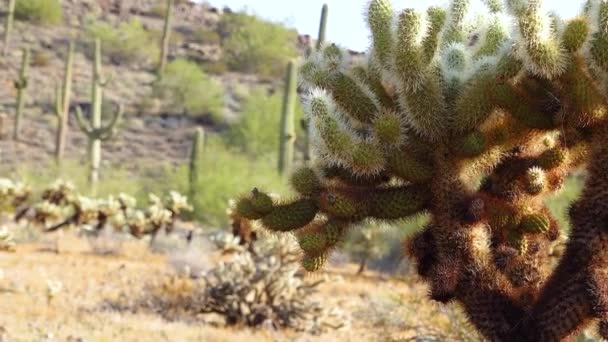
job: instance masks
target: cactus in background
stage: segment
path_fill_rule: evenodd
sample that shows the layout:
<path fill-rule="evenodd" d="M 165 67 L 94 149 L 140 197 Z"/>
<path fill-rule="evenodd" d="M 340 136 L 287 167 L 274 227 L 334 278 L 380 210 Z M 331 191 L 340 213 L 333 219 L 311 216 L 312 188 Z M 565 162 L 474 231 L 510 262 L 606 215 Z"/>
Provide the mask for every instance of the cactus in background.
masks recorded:
<path fill-rule="evenodd" d="M 287 71 L 285 79 L 285 84 L 280 125 L 278 169 L 279 174 L 284 174 L 289 173 L 292 167 L 294 151 L 295 135 L 295 130 L 294 121 L 297 92 L 297 70 L 294 62 L 290 61 L 287 67 Z"/>
<path fill-rule="evenodd" d="M 2 53 L 4 57 L 7 53 L 9 48 L 12 29 L 13 27 L 15 7 L 16 0 L 9 0 L 8 9 L 7 9 L 5 25 L 4 37 L 4 41 Z"/>
<path fill-rule="evenodd" d="M 200 127 L 196 130 L 192 143 L 189 167 L 189 196 L 196 210 L 202 208 L 197 208 L 197 190 L 200 184 L 199 176 L 202 170 L 203 164 L 202 165 L 203 160 L 205 145 L 205 133 L 204 128 Z"/>
<path fill-rule="evenodd" d="M 171 31 L 172 24 L 173 8 L 174 0 L 167 0 L 167 6 L 165 16 L 163 32 L 161 43 L 160 55 L 159 59 L 159 63 L 157 72 L 160 77 L 163 73 L 167 63 L 167 59 L 169 51 L 169 47 Z"/>
<path fill-rule="evenodd" d="M 74 46 L 73 42 L 70 42 L 68 48 L 65 67 L 63 84 L 58 84 L 56 89 L 55 106 L 55 113 L 58 119 L 58 126 L 56 138 L 55 157 L 58 164 L 60 164 L 63 157 L 67 135 L 68 127 L 69 110 L 72 82 L 72 69 Z"/>
<path fill-rule="evenodd" d="M 485 1 L 490 13 L 468 22 L 469 0 L 451 0 L 447 8 L 431 7 L 424 16 L 413 8 L 394 13 L 390 0 L 369 0 L 366 17 L 373 38 L 366 61 L 352 61 L 346 52 L 335 45 L 325 44 L 300 67 L 300 77 L 310 92 L 304 102 L 318 161 L 291 176 L 291 185 L 300 195 L 290 200 L 277 200 L 257 190 L 239 200 L 234 209 L 244 218 L 257 221 L 269 231 L 295 233 L 303 252 L 302 267 L 315 272 L 354 225 L 366 219 L 394 222 L 422 214 L 429 215 L 429 223 L 405 242 L 406 251 L 417 264 L 418 273 L 430 286 L 430 298 L 440 302 L 459 302 L 471 322 L 488 341 L 559 341 L 597 321 L 603 338 L 608 338 L 608 277 L 605 271 L 608 264 L 608 113 L 608 2 L 589 0 L 582 15 L 566 22 L 542 11 L 541 0 Z M 557 220 L 550 213 L 543 200 L 561 188 L 570 170 L 584 166 L 588 174 L 584 192 L 569 210 L 572 228 L 562 257 L 550 253 L 562 233 Z"/>
<path fill-rule="evenodd" d="M 322 7 L 321 17 L 319 27 L 318 36 L 316 44 L 316 48 L 317 52 L 324 44 L 326 39 L 326 29 L 328 13 L 328 4 L 324 4 Z"/>
<path fill-rule="evenodd" d="M 328 13 L 328 4 L 324 4 L 322 8 L 318 36 L 316 44 L 316 51 L 320 50 L 324 44 L 326 39 L 326 32 Z M 307 162 L 311 160 L 310 142 L 309 121 L 304 117 L 301 121 L 302 127 L 304 131 L 303 143 L 304 145 L 304 161 Z M 312 51 L 308 51 L 309 56 Z"/>
<path fill-rule="evenodd" d="M 14 86 L 17 91 L 17 100 L 15 117 L 14 126 L 14 133 L 13 138 L 15 141 L 19 140 L 19 136 L 21 125 L 21 121 L 25 103 L 26 89 L 28 85 L 28 74 L 30 59 L 30 51 L 28 48 L 24 48 L 22 55 L 22 61 L 18 79 L 14 81 Z"/>
<path fill-rule="evenodd" d="M 89 179 L 91 186 L 91 193 L 96 194 L 96 186 L 98 181 L 101 158 L 101 141 L 106 141 L 110 139 L 115 135 L 117 126 L 122 117 L 123 111 L 121 104 L 118 109 L 107 124 L 102 125 L 102 117 L 103 89 L 107 83 L 102 74 L 101 65 L 101 44 L 99 39 L 95 39 L 94 54 L 91 107 L 90 118 L 90 122 L 87 122 L 80 107 L 76 107 L 76 119 L 81 130 L 88 138 L 89 160 L 91 170 Z"/>

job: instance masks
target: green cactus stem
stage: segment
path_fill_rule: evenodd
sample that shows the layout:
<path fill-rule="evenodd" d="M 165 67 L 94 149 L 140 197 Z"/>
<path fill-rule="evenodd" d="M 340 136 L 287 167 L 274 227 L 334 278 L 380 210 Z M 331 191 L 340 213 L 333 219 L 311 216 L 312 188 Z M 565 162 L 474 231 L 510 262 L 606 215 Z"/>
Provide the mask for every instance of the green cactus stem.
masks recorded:
<path fill-rule="evenodd" d="M 91 191 L 94 195 L 99 178 L 99 172 L 101 160 L 101 142 L 112 139 L 116 133 L 118 125 L 123 115 L 123 109 L 122 105 L 118 105 L 118 110 L 114 112 L 111 118 L 107 124 L 102 125 L 102 114 L 103 90 L 107 82 L 102 76 L 101 63 L 101 44 L 99 39 L 95 39 L 95 47 L 93 69 L 92 94 L 90 121 L 86 120 L 80 107 L 76 107 L 76 118 L 80 129 L 88 137 L 88 143 L 90 170 L 90 175 L 89 180 L 91 187 Z"/>
<path fill-rule="evenodd" d="M 10 46 L 10 42 L 14 19 L 14 16 L 16 0 L 9 0 L 6 16 L 5 26 L 4 39 L 4 43 L 2 53 L 4 57 L 8 51 Z"/>
<path fill-rule="evenodd" d="M 58 119 L 58 127 L 56 136 L 55 157 L 57 163 L 60 164 L 63 158 L 68 130 L 69 109 L 72 84 L 72 67 L 73 61 L 74 43 L 70 42 L 68 47 L 65 67 L 64 72 L 64 79 L 62 85 L 57 85 L 55 103 L 55 113 Z"/>
<path fill-rule="evenodd" d="M 14 126 L 14 133 L 13 138 L 15 141 L 19 140 L 19 137 L 23 112 L 25 104 L 26 94 L 26 90 L 28 86 L 28 75 L 30 59 L 30 50 L 27 48 L 23 49 L 21 67 L 19 74 L 18 79 L 14 81 L 14 86 L 17 91 L 17 100 L 15 117 Z"/>
<path fill-rule="evenodd" d="M 198 127 L 195 132 L 192 144 L 189 165 L 189 197 L 194 204 L 196 204 L 197 193 L 197 189 L 199 189 L 200 183 L 200 174 L 202 171 L 203 165 L 203 161 L 205 145 L 205 132 L 202 127 Z"/>
<path fill-rule="evenodd" d="M 297 93 L 297 77 L 295 63 L 290 61 L 287 67 L 287 71 L 285 81 L 285 88 L 284 92 L 280 124 L 278 170 L 281 175 L 287 174 L 291 171 L 292 167 L 294 153 L 295 135 L 295 126 L 294 122 Z"/>
<path fill-rule="evenodd" d="M 161 41 L 161 47 L 160 51 L 159 62 L 157 72 L 160 77 L 164 72 L 167 62 L 169 51 L 170 37 L 172 29 L 172 25 L 173 11 L 174 0 L 167 0 L 167 5 L 164 22 L 163 33 Z"/>

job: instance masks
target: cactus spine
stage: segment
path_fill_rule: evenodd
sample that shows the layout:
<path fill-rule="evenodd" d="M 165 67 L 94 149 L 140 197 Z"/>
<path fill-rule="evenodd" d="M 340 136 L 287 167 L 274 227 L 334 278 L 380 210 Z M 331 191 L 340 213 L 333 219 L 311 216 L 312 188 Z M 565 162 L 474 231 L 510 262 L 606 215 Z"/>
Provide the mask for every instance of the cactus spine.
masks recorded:
<path fill-rule="evenodd" d="M 287 67 L 281 117 L 280 124 L 280 142 L 279 147 L 278 170 L 279 174 L 285 174 L 289 173 L 292 167 L 294 151 L 295 135 L 294 117 L 297 93 L 297 79 L 295 63 L 290 61 Z"/>
<path fill-rule="evenodd" d="M 166 66 L 169 49 L 172 21 L 174 0 L 167 0 L 167 5 L 164 24 L 159 61 L 158 69 L 157 71 L 158 75 L 162 75 Z"/>
<path fill-rule="evenodd" d="M 55 113 L 58 119 L 58 126 L 56 138 L 56 142 L 55 157 L 58 164 L 61 162 L 64 153 L 68 128 L 69 110 L 72 82 L 72 70 L 74 46 L 73 42 L 70 42 L 68 47 L 67 56 L 65 67 L 63 84 L 57 85 L 55 103 Z"/>
<path fill-rule="evenodd" d="M 205 132 L 203 128 L 199 127 L 196 131 L 192 143 L 189 167 L 189 197 L 194 205 L 196 210 L 197 197 L 196 195 L 198 187 L 200 184 L 199 177 L 203 166 L 202 163 L 204 154 L 205 140 Z"/>
<path fill-rule="evenodd" d="M 23 49 L 21 68 L 18 79 L 14 81 L 14 86 L 17 91 L 17 100 L 15 117 L 14 126 L 14 134 L 13 139 L 18 141 L 20 132 L 22 115 L 24 110 L 26 93 L 26 89 L 28 85 L 28 75 L 30 59 L 30 50 L 27 48 Z"/>
<path fill-rule="evenodd" d="M 7 11 L 5 24 L 4 41 L 2 55 L 6 55 L 8 51 L 9 47 L 12 29 L 14 20 L 14 16 L 15 6 L 16 0 L 9 0 L 8 10 Z"/>
<path fill-rule="evenodd" d="M 90 167 L 90 175 L 89 179 L 91 186 L 91 193 L 96 194 L 96 187 L 99 177 L 99 171 L 101 159 L 101 141 L 106 141 L 112 138 L 116 132 L 116 128 L 122 117 L 123 111 L 122 105 L 120 105 L 117 111 L 113 113 L 111 120 L 104 126 L 101 121 L 102 117 L 103 90 L 107 82 L 103 77 L 101 67 L 101 44 L 99 39 L 95 39 L 94 54 L 91 107 L 90 122 L 87 122 L 80 107 L 76 107 L 76 116 L 78 124 L 81 130 L 88 138 L 89 159 Z"/>

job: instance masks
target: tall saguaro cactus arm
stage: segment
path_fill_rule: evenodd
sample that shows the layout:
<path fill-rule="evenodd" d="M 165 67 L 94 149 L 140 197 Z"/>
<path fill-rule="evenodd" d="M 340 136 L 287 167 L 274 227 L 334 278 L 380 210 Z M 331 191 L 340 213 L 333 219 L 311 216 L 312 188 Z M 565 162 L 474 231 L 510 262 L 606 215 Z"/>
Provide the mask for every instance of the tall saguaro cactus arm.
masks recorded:
<path fill-rule="evenodd" d="M 430 222 L 405 242 L 405 250 L 417 264 L 417 272 L 429 286 L 431 299 L 444 303 L 458 302 L 482 336 L 489 341 L 562 341 L 591 324 L 599 323 L 599 335 L 608 340 L 608 95 L 608 1 L 588 0 L 582 15 L 566 21 L 544 12 L 540 0 L 487 0 L 488 14 L 468 21 L 469 0 L 451 0 L 446 8 L 431 7 L 424 16 L 413 8 L 395 12 L 389 0 L 369 0 L 366 15 L 372 39 L 368 57 L 364 62 L 351 60 L 347 52 L 333 44 L 324 44 L 300 66 L 300 79 L 308 92 L 304 104 L 318 161 L 291 174 L 290 184 L 299 195 L 290 201 L 279 201 L 257 189 L 239 199 L 235 210 L 243 219 L 256 220 L 269 231 L 294 233 L 303 252 L 302 266 L 309 271 L 317 271 L 355 224 L 367 219 L 393 222 L 426 212 Z M 545 204 L 545 199 L 561 189 L 569 172 L 581 167 L 587 171 L 586 187 L 569 212 L 572 225 L 562 254 L 554 253 L 563 241 L 560 225 Z"/>
<path fill-rule="evenodd" d="M 15 6 L 16 0 L 9 0 L 6 16 L 4 36 L 4 43 L 2 53 L 2 55 L 6 55 L 8 51 L 10 46 L 10 42 L 14 19 Z"/>
<path fill-rule="evenodd" d="M 88 122 L 83 113 L 81 107 L 76 107 L 75 112 L 75 116 L 78 125 L 80 129 L 89 139 L 94 140 L 106 141 L 112 139 L 115 135 L 117 133 L 117 129 L 121 121 L 124 112 L 124 108 L 122 104 L 118 104 L 118 109 L 114 112 L 110 120 L 106 124 L 96 128 L 92 126 L 91 122 Z"/>
<path fill-rule="evenodd" d="M 72 70 L 74 46 L 73 42 L 70 42 L 68 47 L 64 75 L 64 79 L 62 85 L 57 85 L 55 103 L 55 113 L 58 119 L 58 128 L 56 137 L 55 156 L 57 162 L 59 163 L 63 157 L 67 137 L 68 127 L 69 111 L 72 83 Z"/>
<path fill-rule="evenodd" d="M 282 174 L 290 172 L 293 161 L 295 136 L 295 109 L 297 93 L 297 71 L 294 61 L 289 61 L 286 74 L 281 117 L 280 124 L 278 170 L 280 174 Z"/>
<path fill-rule="evenodd" d="M 103 78 L 101 60 L 101 44 L 98 38 L 94 44 L 95 46 L 93 68 L 92 72 L 93 76 L 91 95 L 92 95 L 90 117 L 90 121 L 86 120 L 80 108 L 76 107 L 76 117 L 80 130 L 88 137 L 89 143 L 89 156 L 91 172 L 90 175 L 90 181 L 92 188 L 92 193 L 95 194 L 99 175 L 99 171 L 101 160 L 101 142 L 111 139 L 115 134 L 119 123 L 123 114 L 123 105 L 119 104 L 118 109 L 107 124 L 102 124 L 103 89 L 106 85 L 108 81 Z"/>
<path fill-rule="evenodd" d="M 14 82 L 14 86 L 17 91 L 17 100 L 15 117 L 14 126 L 14 140 L 18 140 L 20 132 L 22 116 L 25 104 L 26 90 L 28 86 L 28 75 L 30 59 L 30 49 L 24 48 L 22 55 L 22 59 L 21 66 L 18 78 Z"/>
<path fill-rule="evenodd" d="M 174 0 L 167 0 L 167 6 L 166 10 L 162 37 L 158 69 L 157 71 L 158 75 L 162 75 L 166 66 L 169 51 L 170 37 L 172 28 L 172 24 L 173 10 Z"/>

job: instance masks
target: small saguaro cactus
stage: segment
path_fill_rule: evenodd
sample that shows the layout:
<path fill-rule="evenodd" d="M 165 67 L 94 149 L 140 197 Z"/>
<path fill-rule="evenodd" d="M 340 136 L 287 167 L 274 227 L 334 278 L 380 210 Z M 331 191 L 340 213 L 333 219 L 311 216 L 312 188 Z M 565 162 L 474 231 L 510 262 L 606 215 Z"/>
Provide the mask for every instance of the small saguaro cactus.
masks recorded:
<path fill-rule="evenodd" d="M 81 130 L 88 138 L 88 143 L 90 170 L 90 175 L 89 179 L 91 186 L 91 193 L 96 194 L 96 187 L 99 177 L 99 171 L 101 159 L 101 141 L 106 141 L 112 138 L 115 134 L 123 113 L 123 109 L 122 105 L 118 105 L 118 110 L 114 112 L 112 117 L 107 124 L 102 125 L 102 116 L 103 90 L 107 83 L 102 74 L 101 65 L 101 44 L 99 39 L 95 39 L 92 87 L 92 97 L 90 109 L 90 121 L 88 122 L 85 118 L 80 107 L 76 107 L 76 119 Z"/>
<path fill-rule="evenodd" d="M 279 174 L 285 174 L 290 172 L 292 167 L 294 152 L 294 145 L 296 137 L 295 130 L 295 109 L 297 94 L 297 71 L 294 60 L 288 63 L 286 75 L 280 124 L 278 170 Z"/>
<path fill-rule="evenodd" d="M 197 192 L 200 185 L 200 180 L 199 180 L 203 165 L 203 160 L 205 144 L 205 132 L 203 128 L 199 127 L 196 131 L 192 143 L 191 152 L 189 166 L 189 196 L 194 206 L 195 211 L 201 208 L 197 208 Z"/>
<path fill-rule="evenodd" d="M 163 33 L 161 41 L 161 47 L 160 52 L 159 63 L 157 72 L 159 76 L 162 75 L 166 66 L 169 50 L 170 38 L 172 27 L 172 21 L 174 0 L 167 0 L 167 5 L 164 22 Z"/>
<path fill-rule="evenodd" d="M 15 116 L 14 127 L 14 132 L 13 139 L 18 141 L 20 132 L 22 116 L 25 104 L 26 93 L 26 89 L 28 86 L 28 75 L 30 59 L 30 51 L 27 47 L 23 49 L 21 66 L 18 78 L 14 82 L 14 86 L 17 91 L 17 99 Z"/>
<path fill-rule="evenodd" d="M 324 4 L 322 7 L 320 22 L 319 27 L 318 36 L 316 44 L 316 49 L 317 51 L 322 47 L 325 42 L 326 38 L 326 31 L 328 12 L 328 4 Z"/>
<path fill-rule="evenodd" d="M 69 110 L 72 84 L 72 69 L 74 46 L 73 42 L 70 42 L 68 47 L 64 75 L 64 79 L 62 84 L 57 84 L 55 98 L 55 113 L 58 119 L 58 127 L 56 137 L 55 156 L 57 163 L 60 163 L 63 157 L 67 135 L 68 127 Z"/>
<path fill-rule="evenodd" d="M 417 263 L 417 272 L 430 288 L 430 298 L 443 303 L 458 302 L 479 332 L 489 341 L 562 341 L 593 323 L 599 323 L 599 335 L 608 340 L 608 96 L 608 1 L 588 0 L 581 15 L 567 21 L 544 12 L 540 0 L 486 0 L 487 15 L 468 17 L 469 0 L 451 0 L 447 8 L 430 7 L 425 16 L 412 8 L 394 12 L 390 0 L 369 0 L 366 19 L 371 32 L 371 46 L 366 60 L 350 60 L 347 52 L 333 44 L 325 44 L 300 67 L 300 79 L 309 92 L 304 104 L 318 161 L 292 174 L 291 185 L 300 196 L 280 202 L 257 189 L 237 202 L 236 212 L 274 232 L 294 232 L 303 251 L 302 266 L 309 271 L 317 271 L 354 225 L 365 220 L 395 222 L 425 213 L 429 223 L 403 243 L 408 255 Z M 583 192 L 569 210 L 571 226 L 563 254 L 553 254 L 553 247 L 560 245 L 562 230 L 545 203 L 546 198 L 561 189 L 570 170 L 585 168 L 587 177 Z"/>
<path fill-rule="evenodd" d="M 16 0 L 9 0 L 6 16 L 4 36 L 4 41 L 2 53 L 3 56 L 6 55 L 9 49 L 12 30 L 13 26 L 14 18 L 15 6 Z"/>

